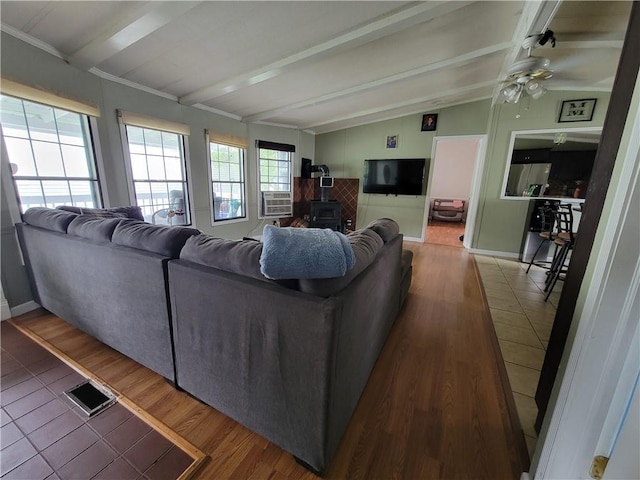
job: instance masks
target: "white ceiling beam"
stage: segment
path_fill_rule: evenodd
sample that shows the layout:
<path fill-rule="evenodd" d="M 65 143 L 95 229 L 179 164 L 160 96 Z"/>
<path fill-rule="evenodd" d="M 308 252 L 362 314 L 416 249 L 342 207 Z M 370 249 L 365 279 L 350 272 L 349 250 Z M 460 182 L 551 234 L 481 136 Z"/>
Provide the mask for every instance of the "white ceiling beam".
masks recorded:
<path fill-rule="evenodd" d="M 244 122 L 255 122 L 276 116 L 284 112 L 296 109 L 304 108 L 313 105 L 317 105 L 364 92 L 423 75 L 430 72 L 443 69 L 461 66 L 472 62 L 481 57 L 493 54 L 512 47 L 512 42 L 503 42 L 457 56 L 433 63 L 414 69 L 389 76 L 352 87 L 280 107 L 242 118 Z"/>
<path fill-rule="evenodd" d="M 448 96 L 464 94 L 483 88 L 492 87 L 496 82 L 491 80 L 483 82 L 477 83 L 454 89 L 442 91 L 426 96 L 407 100 L 389 105 L 385 105 L 361 111 L 348 115 L 300 126 L 299 129 L 312 129 L 316 127 L 343 121 L 350 120 L 369 115 L 378 114 L 383 112 L 427 102 L 434 101 L 440 101 Z"/>
<path fill-rule="evenodd" d="M 415 4 L 401 11 L 397 11 L 354 30 L 322 43 L 318 44 L 259 68 L 190 93 L 180 98 L 180 102 L 186 105 L 191 105 L 208 101 L 236 90 L 268 80 L 306 64 L 316 61 L 329 53 L 334 54 L 342 50 L 364 44 L 402 30 L 409 27 L 452 12 L 472 3 L 467 1 L 431 1 Z"/>
<path fill-rule="evenodd" d="M 0 30 L 24 42 L 48 53 L 61 59 L 66 60 L 66 58 L 64 54 L 49 44 L 34 37 L 5 23 L 0 23 Z"/>
<path fill-rule="evenodd" d="M 87 70 L 98 65 L 169 23 L 202 2 L 167 2 L 148 2 L 140 8 L 126 14 L 104 31 L 96 38 L 70 56 L 68 60 L 71 64 Z"/>
<path fill-rule="evenodd" d="M 445 108 L 450 108 L 458 105 L 462 105 L 491 98 L 489 94 L 480 94 L 463 100 L 449 103 L 442 105 L 435 101 L 419 105 L 415 108 L 404 110 L 400 113 L 398 112 L 382 117 L 378 117 L 374 120 L 367 119 L 355 121 L 339 124 L 332 124 L 327 128 L 321 128 L 314 130 L 304 130 L 317 135 L 327 133 L 334 131 L 370 124 L 373 122 L 380 122 L 399 118 L 421 113 L 433 109 Z"/>
<path fill-rule="evenodd" d="M 527 1 L 523 2 L 523 10 L 515 30 L 512 38 L 513 44 L 513 50 L 505 58 L 499 77 L 497 78 L 492 97 L 494 105 L 497 101 L 503 85 L 500 82 L 508 77 L 508 71 L 515 61 L 525 55 L 526 51 L 522 47 L 522 43 L 527 36 L 540 33 L 544 31 L 548 28 L 563 0 L 549 0 L 547 1 Z"/>

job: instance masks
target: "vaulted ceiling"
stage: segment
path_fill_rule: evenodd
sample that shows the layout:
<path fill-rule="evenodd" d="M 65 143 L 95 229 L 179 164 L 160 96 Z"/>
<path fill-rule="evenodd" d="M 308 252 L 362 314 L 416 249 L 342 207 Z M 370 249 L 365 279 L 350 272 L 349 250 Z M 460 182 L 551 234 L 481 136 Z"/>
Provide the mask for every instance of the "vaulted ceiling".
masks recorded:
<path fill-rule="evenodd" d="M 560 2 L 456 1 L 403 2 L 330 1 L 136 2 L 104 1 L 1 1 L 1 31 L 23 39 L 97 75 L 148 90 L 185 104 L 217 112 L 243 121 L 271 123 L 320 133 L 497 96 L 512 63 L 528 55 L 521 45 L 526 36 L 553 29 L 557 42 L 555 49 L 548 43 L 535 49 L 532 54 L 550 59 L 553 76 L 544 82 L 547 89 L 586 90 L 611 90 L 628 20 L 631 1 L 569 1 Z"/>

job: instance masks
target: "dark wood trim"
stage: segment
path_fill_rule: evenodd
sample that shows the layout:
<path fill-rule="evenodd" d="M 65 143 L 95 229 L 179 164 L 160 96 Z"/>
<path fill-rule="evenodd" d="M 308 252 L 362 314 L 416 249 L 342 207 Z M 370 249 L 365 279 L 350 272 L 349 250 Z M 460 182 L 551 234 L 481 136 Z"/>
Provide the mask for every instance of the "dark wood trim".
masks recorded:
<path fill-rule="evenodd" d="M 489 305 L 479 269 L 474 255 L 472 256 L 475 275 L 479 286 L 483 305 L 484 305 L 484 319 L 490 335 L 496 361 L 496 365 L 502 386 L 507 409 L 507 414 L 510 420 L 512 430 L 516 436 L 516 446 L 524 471 L 528 471 L 530 464 L 530 458 L 524 434 L 513 395 L 513 390 L 511 386 L 497 335 L 494 328 Z"/>
<path fill-rule="evenodd" d="M 633 2 L 630 19 L 603 128 L 600 144 L 597 152 L 591 177 L 588 187 L 577 238 L 559 302 L 535 397 L 539 411 L 535 427 L 539 433 L 545 415 L 570 328 L 577 300 L 589 259 L 609 186 L 635 85 L 640 63 L 640 6 L 638 2 Z"/>

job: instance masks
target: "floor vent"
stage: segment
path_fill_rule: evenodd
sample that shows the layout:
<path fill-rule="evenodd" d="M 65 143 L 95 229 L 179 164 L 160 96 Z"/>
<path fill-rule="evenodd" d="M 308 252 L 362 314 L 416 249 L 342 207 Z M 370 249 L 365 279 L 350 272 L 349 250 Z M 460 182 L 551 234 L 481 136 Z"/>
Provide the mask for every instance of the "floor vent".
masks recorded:
<path fill-rule="evenodd" d="M 74 403 L 80 407 L 88 416 L 93 416 L 113 404 L 116 400 L 115 395 L 104 387 L 95 383 L 90 380 L 87 380 L 64 392 L 67 397 Z"/>

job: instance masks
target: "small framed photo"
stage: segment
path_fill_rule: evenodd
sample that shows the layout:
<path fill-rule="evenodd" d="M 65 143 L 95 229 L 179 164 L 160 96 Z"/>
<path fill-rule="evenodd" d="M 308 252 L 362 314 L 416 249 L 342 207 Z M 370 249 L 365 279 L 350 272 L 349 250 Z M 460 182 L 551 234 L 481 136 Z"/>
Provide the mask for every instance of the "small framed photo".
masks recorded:
<path fill-rule="evenodd" d="M 559 123 L 570 122 L 591 121 L 592 119 L 597 99 L 579 99 L 575 100 L 563 101 L 562 104 L 558 121 Z"/>
<path fill-rule="evenodd" d="M 386 148 L 389 149 L 394 149 L 398 148 L 398 136 L 397 134 L 395 135 L 391 135 L 387 136 L 386 143 Z"/>
<path fill-rule="evenodd" d="M 422 131 L 435 131 L 437 126 L 437 120 L 438 114 L 424 114 L 422 118 L 421 132 Z"/>

